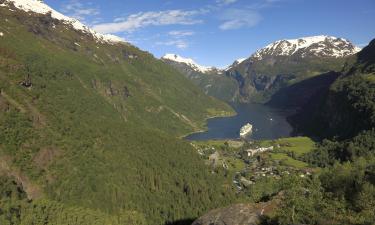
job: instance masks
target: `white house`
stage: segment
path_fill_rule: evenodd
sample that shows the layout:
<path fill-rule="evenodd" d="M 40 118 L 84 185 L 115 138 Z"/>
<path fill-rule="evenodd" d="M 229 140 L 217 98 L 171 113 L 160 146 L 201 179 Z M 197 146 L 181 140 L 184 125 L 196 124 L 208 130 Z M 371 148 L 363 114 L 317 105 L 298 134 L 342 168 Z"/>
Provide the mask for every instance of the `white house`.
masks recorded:
<path fill-rule="evenodd" d="M 251 149 L 245 150 L 247 153 L 248 157 L 251 157 L 255 155 L 256 154 L 264 152 L 273 150 L 275 148 L 272 146 L 268 147 L 263 147 L 255 149 Z"/>

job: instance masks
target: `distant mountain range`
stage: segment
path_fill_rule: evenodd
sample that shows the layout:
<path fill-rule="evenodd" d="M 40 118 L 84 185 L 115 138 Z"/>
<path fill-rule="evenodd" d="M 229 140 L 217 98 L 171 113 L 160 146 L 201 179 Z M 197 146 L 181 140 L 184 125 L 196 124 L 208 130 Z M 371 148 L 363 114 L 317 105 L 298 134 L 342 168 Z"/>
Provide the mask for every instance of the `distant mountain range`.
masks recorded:
<path fill-rule="evenodd" d="M 254 102 L 263 102 L 268 100 L 273 93 L 282 88 L 305 79 L 325 72 L 341 70 L 347 59 L 361 50 L 345 39 L 322 35 L 288 40 L 280 40 L 270 44 L 252 54 L 249 58 L 236 60 L 232 65 L 224 69 L 218 69 L 214 67 L 201 66 L 191 59 L 185 59 L 179 55 L 169 54 L 161 58 L 162 60 L 177 68 L 207 93 L 226 101 Z M 222 87 L 227 86 L 221 82 L 227 82 L 232 84 L 226 89 L 226 93 L 230 92 L 230 96 L 226 95 L 224 98 Z M 207 80 L 207 74 L 211 79 L 205 83 L 200 80 Z M 235 80 L 236 86 L 232 85 Z M 191 76 L 194 71 L 195 75 Z"/>

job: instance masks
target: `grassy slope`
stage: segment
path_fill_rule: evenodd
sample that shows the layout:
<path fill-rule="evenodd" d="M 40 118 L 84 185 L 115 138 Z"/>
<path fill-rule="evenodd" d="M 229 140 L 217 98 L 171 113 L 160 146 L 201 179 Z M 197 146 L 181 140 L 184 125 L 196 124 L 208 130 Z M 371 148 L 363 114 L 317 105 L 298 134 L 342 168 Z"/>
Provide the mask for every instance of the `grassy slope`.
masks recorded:
<path fill-rule="evenodd" d="M 292 137 L 288 138 L 283 138 L 272 141 L 264 141 L 260 144 L 263 146 L 270 146 L 271 144 L 276 145 L 280 145 L 280 150 L 291 152 L 297 157 L 301 157 L 303 155 L 312 151 L 315 147 L 315 142 L 309 138 L 307 137 Z M 308 167 L 308 164 L 306 163 L 292 158 L 285 153 L 270 153 L 272 159 L 281 161 L 285 165 L 294 167 L 299 168 L 304 168 Z"/>
<path fill-rule="evenodd" d="M 310 139 L 311 138 L 305 137 L 292 137 L 290 138 L 283 138 L 276 141 L 276 143 L 280 144 L 281 145 L 285 144 L 284 145 L 282 148 L 283 149 L 294 152 L 296 155 L 296 156 L 300 156 L 313 150 L 315 146 L 315 142 Z"/>
<path fill-rule="evenodd" d="M 53 30 L 49 20 L 38 16 L 28 17 L 22 12 L 12 12 L 0 7 L 1 18 L 0 28 L 4 35 L 0 40 L 0 130 L 0 154 L 11 157 L 12 167 L 17 167 L 35 183 L 42 188 L 45 197 L 69 205 L 89 208 L 116 215 L 123 210 L 135 210 L 145 215 L 148 224 L 162 224 L 168 221 L 194 217 L 211 208 L 230 202 L 232 198 L 231 191 L 222 189 L 218 176 L 208 174 L 196 153 L 189 144 L 172 137 L 203 128 L 205 117 L 228 114 L 232 111 L 227 105 L 206 96 L 179 73 L 154 58 L 149 54 L 130 46 L 113 46 L 97 44 L 89 38 L 73 31 L 60 24 Z M 28 73 L 31 77 L 33 85 L 30 90 L 18 84 Z M 130 91 L 130 97 L 123 97 L 124 86 Z M 127 54 L 136 55 L 136 59 L 126 58 Z M 42 156 L 45 151 L 53 157 Z"/>
<path fill-rule="evenodd" d="M 304 162 L 297 160 L 294 159 L 290 157 L 285 154 L 281 153 L 270 153 L 272 159 L 275 160 L 279 161 L 284 165 L 294 167 L 299 169 L 308 167 L 308 164 Z"/>

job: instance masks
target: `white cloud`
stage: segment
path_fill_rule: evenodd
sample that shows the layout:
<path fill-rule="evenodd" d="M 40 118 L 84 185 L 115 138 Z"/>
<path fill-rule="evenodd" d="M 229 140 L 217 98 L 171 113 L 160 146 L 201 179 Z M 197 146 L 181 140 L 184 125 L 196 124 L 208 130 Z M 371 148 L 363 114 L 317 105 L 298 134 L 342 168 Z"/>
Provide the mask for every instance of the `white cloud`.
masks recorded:
<path fill-rule="evenodd" d="M 175 30 L 177 31 L 172 31 L 168 32 L 169 35 L 175 37 L 179 37 L 192 36 L 196 33 L 192 31 L 179 31 Z"/>
<path fill-rule="evenodd" d="M 224 12 L 220 19 L 224 21 L 219 27 L 222 30 L 230 30 L 244 28 L 248 27 L 252 27 L 258 24 L 262 19 L 261 15 L 257 12 L 253 10 L 239 9 L 229 9 Z"/>
<path fill-rule="evenodd" d="M 168 10 L 166 11 L 156 11 L 142 12 L 128 16 L 128 17 L 123 19 L 117 18 L 114 22 L 110 23 L 97 24 L 92 28 L 98 32 L 107 33 L 131 32 L 137 29 L 149 26 L 176 25 L 174 24 L 183 25 L 191 25 L 196 24 L 204 22 L 194 17 L 205 12 L 198 10 L 189 11 L 175 10 Z"/>
<path fill-rule="evenodd" d="M 71 17 L 75 18 L 84 22 L 85 22 L 87 16 L 96 16 L 100 14 L 100 12 L 98 8 L 91 6 L 93 5 L 89 2 L 87 2 L 84 4 L 78 0 L 70 0 L 66 5 L 65 3 L 61 9 L 61 11 L 65 14 L 66 14 Z"/>
<path fill-rule="evenodd" d="M 174 47 L 181 49 L 185 49 L 189 47 L 189 43 L 185 42 L 187 41 L 181 40 L 171 40 L 167 41 L 164 41 L 156 42 L 156 45 L 172 46 L 176 46 Z"/>

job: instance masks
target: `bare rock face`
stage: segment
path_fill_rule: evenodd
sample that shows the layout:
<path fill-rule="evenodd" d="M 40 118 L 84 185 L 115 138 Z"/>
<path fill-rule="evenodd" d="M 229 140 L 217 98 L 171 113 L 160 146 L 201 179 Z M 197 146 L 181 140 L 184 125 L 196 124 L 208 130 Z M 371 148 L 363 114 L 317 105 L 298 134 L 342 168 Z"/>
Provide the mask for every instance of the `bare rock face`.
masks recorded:
<path fill-rule="evenodd" d="M 265 210 L 264 206 L 260 205 L 252 204 L 236 204 L 226 208 L 216 209 L 209 212 L 205 215 L 196 220 L 192 225 L 256 225 L 260 224 L 262 216 Z"/>

